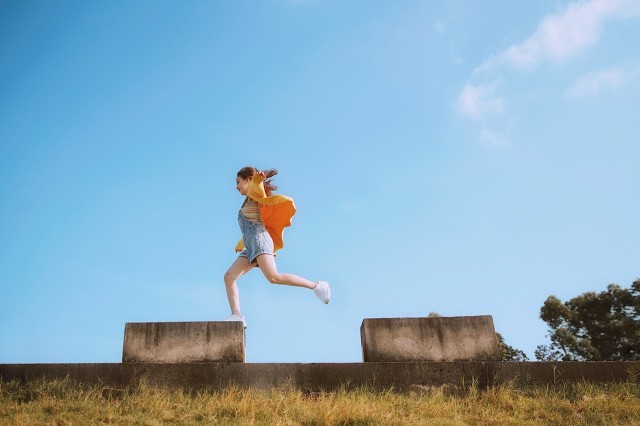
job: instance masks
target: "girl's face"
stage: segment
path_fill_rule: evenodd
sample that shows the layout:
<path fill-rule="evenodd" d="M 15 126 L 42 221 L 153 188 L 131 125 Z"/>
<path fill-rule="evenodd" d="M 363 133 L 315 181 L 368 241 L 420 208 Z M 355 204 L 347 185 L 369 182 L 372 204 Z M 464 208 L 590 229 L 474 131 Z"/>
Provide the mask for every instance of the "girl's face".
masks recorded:
<path fill-rule="evenodd" d="M 251 181 L 251 178 L 243 179 L 242 177 L 238 176 L 236 178 L 236 188 L 240 193 L 242 195 L 247 195 L 247 191 L 249 186 L 249 182 Z"/>

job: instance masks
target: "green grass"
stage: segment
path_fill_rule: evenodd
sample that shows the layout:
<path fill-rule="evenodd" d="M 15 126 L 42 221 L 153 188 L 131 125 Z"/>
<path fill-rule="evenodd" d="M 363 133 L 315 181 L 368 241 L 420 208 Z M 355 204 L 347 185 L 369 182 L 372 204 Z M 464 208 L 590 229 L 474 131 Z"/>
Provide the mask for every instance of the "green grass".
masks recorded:
<path fill-rule="evenodd" d="M 278 389 L 263 391 L 230 387 L 221 391 L 207 391 L 191 392 L 142 384 L 133 389 L 116 389 L 105 387 L 84 388 L 68 380 L 50 381 L 43 380 L 23 385 L 13 382 L 0 384 L 0 424 L 138 424 L 145 425 L 168 424 L 300 424 L 304 425 L 411 424 L 457 425 L 462 424 L 553 424 L 616 425 L 640 424 L 640 385 L 636 383 L 625 383 L 605 385 L 572 384 L 543 387 L 519 388 L 507 385 L 480 391 L 472 386 L 464 395 L 449 395 L 440 388 L 417 393 L 401 394 L 390 392 L 377 392 L 365 389 L 310 394 L 290 389 Z"/>

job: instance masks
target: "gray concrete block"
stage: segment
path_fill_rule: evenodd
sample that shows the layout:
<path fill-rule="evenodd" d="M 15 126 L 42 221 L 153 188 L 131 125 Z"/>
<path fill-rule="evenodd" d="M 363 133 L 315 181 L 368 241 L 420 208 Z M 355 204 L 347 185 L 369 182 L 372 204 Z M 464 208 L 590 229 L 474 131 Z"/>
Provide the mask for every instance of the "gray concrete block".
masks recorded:
<path fill-rule="evenodd" d="M 125 330 L 122 362 L 179 363 L 208 362 L 245 362 L 245 332 L 242 322 L 230 321 L 228 322 L 167 322 L 145 323 L 126 323 Z"/>
<path fill-rule="evenodd" d="M 500 357 L 492 316 L 466 316 L 462 317 L 376 318 L 363 320 L 361 327 L 361 343 L 364 362 L 430 361 L 435 362 L 462 361 L 498 361 Z"/>

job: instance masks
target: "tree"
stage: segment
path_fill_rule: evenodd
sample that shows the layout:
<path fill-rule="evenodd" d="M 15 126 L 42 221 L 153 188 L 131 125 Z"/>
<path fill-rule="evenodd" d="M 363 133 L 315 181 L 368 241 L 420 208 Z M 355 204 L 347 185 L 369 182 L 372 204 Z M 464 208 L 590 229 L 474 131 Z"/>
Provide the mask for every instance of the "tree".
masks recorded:
<path fill-rule="evenodd" d="M 540 318 L 548 324 L 549 328 L 550 345 L 539 345 L 534 353 L 538 360 L 551 361 L 597 361 L 640 360 L 640 279 L 636 279 L 628 290 L 611 283 L 604 292 L 586 292 L 564 303 L 551 294 L 541 307 Z"/>
<path fill-rule="evenodd" d="M 522 350 L 516 349 L 509 345 L 505 343 L 503 336 L 500 333 L 496 332 L 496 336 L 501 357 L 501 361 L 512 362 L 517 362 L 528 361 L 528 357 Z"/>

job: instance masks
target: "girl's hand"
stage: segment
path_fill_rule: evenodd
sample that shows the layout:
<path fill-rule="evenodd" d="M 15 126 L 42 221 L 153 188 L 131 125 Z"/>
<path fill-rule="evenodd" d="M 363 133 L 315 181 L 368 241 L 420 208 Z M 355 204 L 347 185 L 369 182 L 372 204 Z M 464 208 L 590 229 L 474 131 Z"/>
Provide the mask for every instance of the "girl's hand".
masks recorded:
<path fill-rule="evenodd" d="M 258 174 L 264 178 L 266 178 L 266 175 L 264 171 L 258 171 L 258 173 L 256 174 Z"/>

